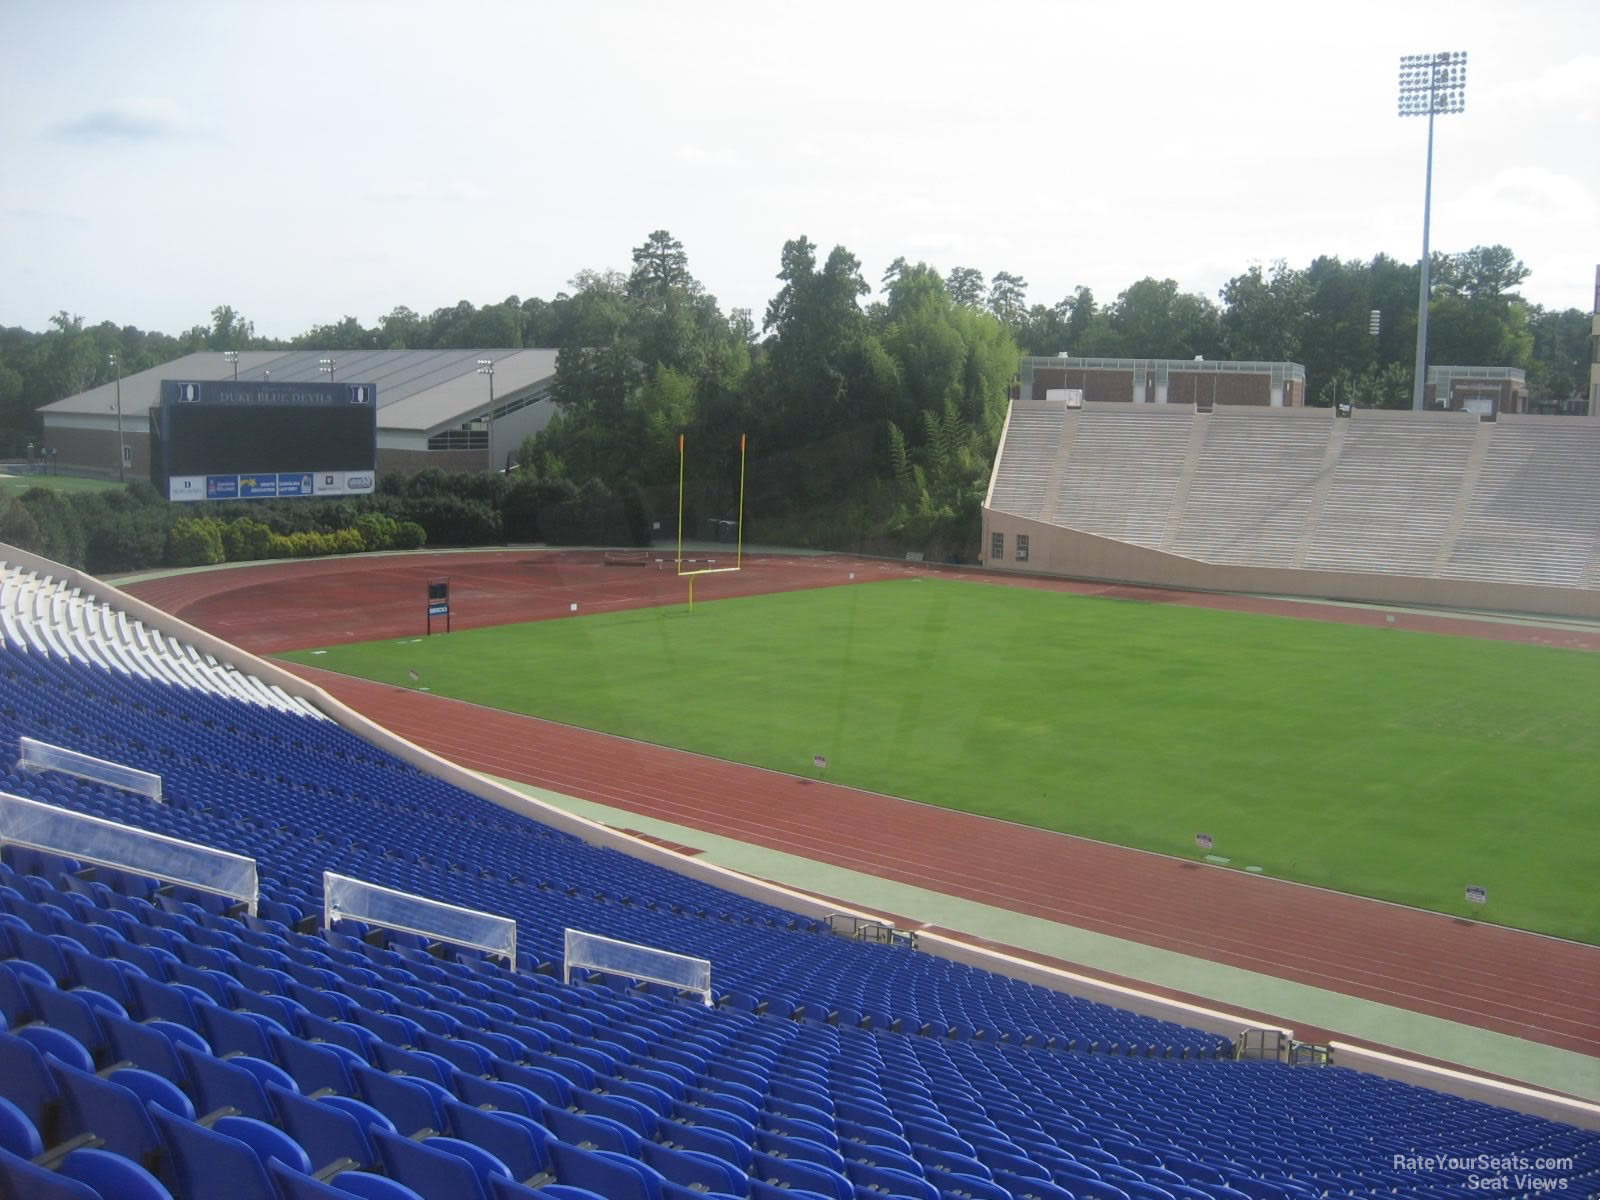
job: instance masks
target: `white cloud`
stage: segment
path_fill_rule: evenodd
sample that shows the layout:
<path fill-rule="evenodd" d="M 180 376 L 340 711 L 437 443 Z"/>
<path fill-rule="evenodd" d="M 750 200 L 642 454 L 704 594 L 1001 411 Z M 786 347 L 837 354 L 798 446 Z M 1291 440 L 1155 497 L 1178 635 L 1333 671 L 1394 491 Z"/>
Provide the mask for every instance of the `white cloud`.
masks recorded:
<path fill-rule="evenodd" d="M 1589 54 L 1555 65 L 1530 79 L 1512 81 L 1489 89 L 1486 104 L 1513 114 L 1531 110 L 1559 110 L 1572 119 L 1591 124 L 1600 118 L 1600 55 Z"/>
<path fill-rule="evenodd" d="M 173 99 L 158 97 L 129 97 L 119 99 L 76 118 L 57 125 L 54 132 L 58 138 L 70 141 L 146 141 L 184 137 L 195 133 L 195 128 L 186 110 Z"/>
<path fill-rule="evenodd" d="M 445 180 L 419 179 L 414 177 L 395 180 L 373 188 L 369 193 L 370 198 L 380 202 L 403 203 L 474 203 L 487 199 L 490 193 L 474 180 L 463 178 Z"/>

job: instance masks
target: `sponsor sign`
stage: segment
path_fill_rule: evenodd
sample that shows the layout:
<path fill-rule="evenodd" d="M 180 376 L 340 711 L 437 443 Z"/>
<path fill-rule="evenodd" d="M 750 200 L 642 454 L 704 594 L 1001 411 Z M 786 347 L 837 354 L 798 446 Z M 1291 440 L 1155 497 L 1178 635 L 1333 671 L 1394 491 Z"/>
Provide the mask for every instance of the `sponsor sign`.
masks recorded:
<path fill-rule="evenodd" d="M 161 402 L 198 403 L 210 405 L 301 406 L 358 405 L 370 407 L 376 404 L 376 388 L 374 384 L 313 382 L 280 382 L 223 379 L 219 380 L 189 381 L 162 380 L 161 385 Z"/>
<path fill-rule="evenodd" d="M 450 608 L 448 602 L 436 602 L 428 604 L 428 616 L 445 616 L 449 614 Z"/>
<path fill-rule="evenodd" d="M 280 497 L 293 496 L 306 496 L 314 494 L 313 482 L 315 477 L 310 473 L 278 473 L 277 478 L 276 495 Z"/>
<path fill-rule="evenodd" d="M 375 472 L 350 472 L 345 475 L 345 491 L 352 494 L 370 493 L 374 491 L 375 485 Z"/>
<path fill-rule="evenodd" d="M 274 474 L 242 475 L 238 476 L 239 497 L 243 499 L 262 498 L 274 498 L 278 495 L 277 486 L 278 475 Z"/>
<path fill-rule="evenodd" d="M 1487 893 L 1485 887 L 1474 885 L 1467 885 L 1465 891 L 1465 897 L 1468 902 L 1479 904 L 1485 904 L 1487 900 Z"/>
<path fill-rule="evenodd" d="M 1214 844 L 1212 836 L 1206 833 L 1197 833 L 1195 836 L 1195 842 L 1198 847 L 1204 850 L 1211 850 Z"/>
<path fill-rule="evenodd" d="M 215 475 L 206 477 L 206 500 L 224 500 L 237 499 L 239 494 L 239 477 L 234 475 Z"/>
<path fill-rule="evenodd" d="M 170 501 L 197 501 L 206 499 L 206 476 L 171 476 L 168 481 Z"/>

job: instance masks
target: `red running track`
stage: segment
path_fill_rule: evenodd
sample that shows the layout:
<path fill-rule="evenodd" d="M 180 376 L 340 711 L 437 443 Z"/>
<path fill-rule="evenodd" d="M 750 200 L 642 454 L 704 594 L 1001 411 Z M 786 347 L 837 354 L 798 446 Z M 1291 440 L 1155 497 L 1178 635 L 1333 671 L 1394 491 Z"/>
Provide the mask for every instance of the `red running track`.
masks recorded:
<path fill-rule="evenodd" d="M 838 866 L 1125 939 L 1600 1057 L 1600 949 L 1062 835 L 657 747 L 309 669 L 320 686 L 397 733 L 470 768 Z M 585 611 L 683 602 L 683 585 L 670 570 L 602 566 L 593 555 L 501 553 L 308 562 L 175 577 L 130 586 L 134 594 L 251 650 L 264 651 L 421 632 L 425 579 L 448 573 L 453 606 L 475 626 L 565 615 L 574 601 Z M 711 598 L 904 575 L 920 568 L 844 558 L 748 559 L 745 573 L 701 577 L 696 597 Z M 1336 606 L 1026 580 L 1024 584 L 1325 619 L 1383 622 L 1384 613 Z M 1596 636 L 1452 617 L 1402 615 L 1409 628 L 1600 648 Z"/>

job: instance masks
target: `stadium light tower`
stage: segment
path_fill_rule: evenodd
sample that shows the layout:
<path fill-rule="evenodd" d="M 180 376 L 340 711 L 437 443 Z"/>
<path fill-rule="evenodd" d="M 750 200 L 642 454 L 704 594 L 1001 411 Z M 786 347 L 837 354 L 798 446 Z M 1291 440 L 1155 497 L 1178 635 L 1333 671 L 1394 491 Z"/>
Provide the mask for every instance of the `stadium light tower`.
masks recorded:
<path fill-rule="evenodd" d="M 490 359 L 480 359 L 476 361 L 477 373 L 488 376 L 489 384 L 489 402 L 487 432 L 488 467 L 492 473 L 495 469 L 495 462 L 493 442 L 493 427 L 495 396 L 494 391 L 494 361 Z"/>
<path fill-rule="evenodd" d="M 224 351 L 224 358 L 232 365 L 233 373 L 233 381 L 238 382 L 238 366 L 239 352 L 235 350 Z"/>
<path fill-rule="evenodd" d="M 120 396 L 120 363 L 117 355 L 113 353 L 107 356 L 108 364 L 116 370 L 116 409 L 118 442 L 119 446 L 118 457 L 118 482 L 125 482 L 125 460 L 126 454 L 124 438 L 122 407 Z"/>
<path fill-rule="evenodd" d="M 1418 410 L 1424 408 L 1429 295 L 1431 184 L 1435 115 L 1459 113 L 1464 110 L 1467 52 L 1439 52 L 1432 54 L 1403 56 L 1400 62 L 1398 109 L 1400 117 L 1427 115 L 1428 121 L 1427 157 L 1418 324 L 1412 407 Z"/>
<path fill-rule="evenodd" d="M 334 376 L 336 365 L 336 360 L 332 357 L 319 358 L 319 371 L 328 376 L 330 384 L 334 382 Z"/>

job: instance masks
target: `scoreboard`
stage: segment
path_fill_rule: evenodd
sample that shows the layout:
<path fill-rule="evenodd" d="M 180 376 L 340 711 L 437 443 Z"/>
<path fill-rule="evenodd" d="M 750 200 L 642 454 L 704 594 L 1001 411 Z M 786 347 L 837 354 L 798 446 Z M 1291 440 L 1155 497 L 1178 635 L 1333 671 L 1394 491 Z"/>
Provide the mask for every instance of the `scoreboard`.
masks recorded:
<path fill-rule="evenodd" d="M 367 494 L 374 490 L 376 469 L 376 390 L 373 384 L 162 380 L 160 403 L 149 411 L 154 483 L 172 501 L 222 500 Z"/>

